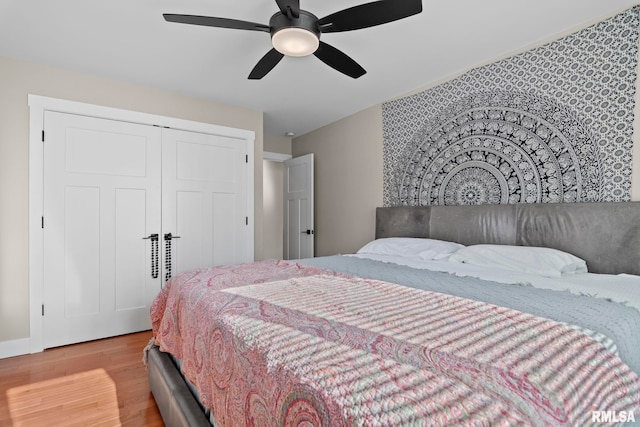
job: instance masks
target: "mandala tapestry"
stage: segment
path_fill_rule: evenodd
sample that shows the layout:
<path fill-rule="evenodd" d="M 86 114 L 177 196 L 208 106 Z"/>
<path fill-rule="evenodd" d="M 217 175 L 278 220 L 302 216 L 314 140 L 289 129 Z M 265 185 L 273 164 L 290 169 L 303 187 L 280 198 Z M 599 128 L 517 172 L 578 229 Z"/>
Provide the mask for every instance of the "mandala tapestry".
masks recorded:
<path fill-rule="evenodd" d="M 412 205 L 437 205 L 629 201 L 631 189 L 633 118 L 638 43 L 639 7 L 635 7 L 612 18 L 554 42 L 498 62 L 472 70 L 451 81 L 417 94 L 383 104 L 385 206 Z"/>

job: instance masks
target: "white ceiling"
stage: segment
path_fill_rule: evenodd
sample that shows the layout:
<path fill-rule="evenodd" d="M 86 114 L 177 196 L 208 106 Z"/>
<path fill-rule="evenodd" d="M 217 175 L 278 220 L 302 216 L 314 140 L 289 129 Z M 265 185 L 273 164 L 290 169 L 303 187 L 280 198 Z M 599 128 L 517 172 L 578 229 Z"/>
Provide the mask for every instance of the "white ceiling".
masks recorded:
<path fill-rule="evenodd" d="M 280 136 L 289 131 L 300 135 L 364 109 L 512 53 L 594 23 L 635 5 L 637 0 L 423 0 L 423 12 L 413 17 L 371 28 L 348 32 L 324 34 L 321 39 L 351 56 L 368 71 L 356 81 L 332 69 L 313 56 L 301 58 L 285 58 L 262 80 L 248 80 L 247 76 L 255 64 L 271 47 L 269 33 L 204 27 L 164 22 L 162 13 L 191 14 L 231 18 L 266 24 L 278 8 L 273 0 L 0 0 L 0 56 L 47 64 L 169 90 L 264 112 L 265 133 Z M 321 17 L 368 0 L 301 0 L 301 8 Z"/>

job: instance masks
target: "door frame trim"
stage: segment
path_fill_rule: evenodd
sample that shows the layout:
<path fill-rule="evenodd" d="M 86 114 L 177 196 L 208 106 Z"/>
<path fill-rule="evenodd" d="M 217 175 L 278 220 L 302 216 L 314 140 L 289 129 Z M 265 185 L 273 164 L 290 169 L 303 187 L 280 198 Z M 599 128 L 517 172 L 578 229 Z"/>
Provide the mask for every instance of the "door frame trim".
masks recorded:
<path fill-rule="evenodd" d="M 44 113 L 48 111 L 95 117 L 153 126 L 166 127 L 188 131 L 233 137 L 245 141 L 248 156 L 247 169 L 247 212 L 254 216 L 254 176 L 255 168 L 254 153 L 255 131 L 246 130 L 211 124 L 90 104 L 29 94 L 28 98 L 29 114 L 29 292 L 29 315 L 30 325 L 29 348 L 31 353 L 43 352 L 43 318 L 42 314 L 44 277 L 44 246 L 42 222 L 43 214 L 44 182 L 44 150 L 43 145 Z M 254 252 L 254 221 L 249 221 L 247 240 L 247 260 L 253 260 Z"/>
<path fill-rule="evenodd" d="M 287 160 L 292 158 L 292 155 L 266 151 L 264 152 L 263 153 L 263 160 L 265 160 L 277 162 L 283 162 Z"/>

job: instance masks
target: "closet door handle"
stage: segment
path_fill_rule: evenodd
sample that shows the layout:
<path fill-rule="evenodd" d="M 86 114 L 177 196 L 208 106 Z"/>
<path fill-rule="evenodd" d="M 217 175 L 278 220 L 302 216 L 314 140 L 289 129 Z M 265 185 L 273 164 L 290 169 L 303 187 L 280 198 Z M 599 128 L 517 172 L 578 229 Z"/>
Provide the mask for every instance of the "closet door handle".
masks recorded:
<path fill-rule="evenodd" d="M 151 240 L 151 277 L 155 279 L 158 278 L 159 272 L 159 259 L 158 250 L 159 234 L 155 233 L 141 239 L 146 240 Z"/>

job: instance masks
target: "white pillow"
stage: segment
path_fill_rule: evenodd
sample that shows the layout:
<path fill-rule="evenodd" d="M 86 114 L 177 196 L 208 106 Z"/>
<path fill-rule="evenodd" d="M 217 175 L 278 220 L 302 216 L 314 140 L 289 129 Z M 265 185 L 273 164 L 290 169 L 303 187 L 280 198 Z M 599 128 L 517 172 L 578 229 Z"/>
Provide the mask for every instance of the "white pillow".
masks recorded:
<path fill-rule="evenodd" d="M 450 261 L 460 262 L 479 266 L 499 268 L 543 276 L 557 278 L 561 276 L 587 272 L 587 266 L 585 261 L 571 254 L 556 249 L 540 247 L 533 247 L 502 245 L 473 245 L 461 249 L 449 257 Z"/>
<path fill-rule="evenodd" d="M 370 254 L 399 256 L 413 258 L 418 258 L 424 260 L 437 260 L 446 258 L 465 246 L 457 243 L 425 238 L 413 238 L 393 237 L 391 238 L 381 238 L 370 242 L 357 251 L 358 254 Z"/>

